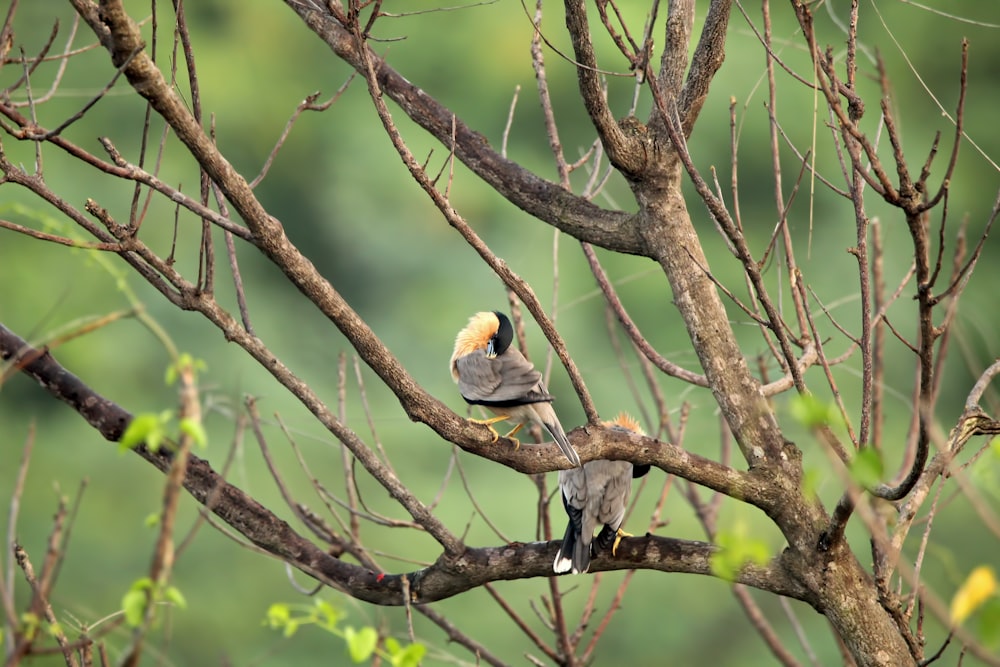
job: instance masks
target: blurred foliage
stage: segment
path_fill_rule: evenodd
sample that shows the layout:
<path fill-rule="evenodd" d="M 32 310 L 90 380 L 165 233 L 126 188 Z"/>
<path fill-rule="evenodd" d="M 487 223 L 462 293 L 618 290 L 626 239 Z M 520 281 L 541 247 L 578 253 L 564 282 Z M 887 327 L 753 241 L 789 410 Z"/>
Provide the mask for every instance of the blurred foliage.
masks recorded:
<path fill-rule="evenodd" d="M 446 369 L 454 334 L 474 311 L 507 307 L 503 287 L 437 213 L 407 175 L 373 112 L 363 83 L 355 79 L 328 112 L 303 114 L 256 193 L 289 234 L 426 388 L 460 411 L 465 410 Z M 209 458 L 218 468 L 235 446 L 231 481 L 290 519 L 257 452 L 233 440 L 243 394 L 257 395 L 263 414 L 281 415 L 319 478 L 333 489 L 342 484 L 339 446 L 255 364 L 198 317 L 175 309 L 110 256 L 46 244 L 3 230 L 0 237 L 0 322 L 35 342 L 64 327 L 136 305 L 177 344 L 208 363 L 201 378 Z M 12 494 L 17 451 L 33 423 L 37 441 L 16 529 L 11 529 L 30 552 L 42 554 L 57 496 L 89 479 L 53 603 L 62 617 L 89 626 L 121 609 L 121 590 L 145 572 L 156 534 L 144 521 L 159 506 L 163 476 L 133 456 L 103 443 L 90 427 L 23 377 L 14 377 L 1 387 L 0 417 L 8 464 L 0 466 L 0 498 Z M 947 248 L 963 220 L 972 239 L 981 231 L 997 191 L 1000 133 L 995 132 L 1000 13 L 992 3 L 927 2 L 966 20 L 950 19 L 906 1 L 862 2 L 861 23 L 867 127 L 874 133 L 879 120 L 876 55 L 884 60 L 912 165 L 920 164 L 939 131 L 944 154 L 950 149 L 963 36 L 971 42 L 966 144 L 950 189 Z M 201 0 L 187 4 L 203 107 L 230 162 L 250 179 L 259 172 L 297 103 L 316 90 L 327 100 L 351 73 L 278 1 Z M 528 54 L 532 28 L 520 2 L 501 0 L 456 11 L 424 12 L 380 20 L 375 48 L 406 76 L 499 147 L 515 96 L 507 154 L 546 177 L 555 179 Z M 346 415 L 356 431 L 383 444 L 399 475 L 426 503 L 441 495 L 435 513 L 472 545 L 497 544 L 498 536 L 475 514 L 460 483 L 440 487 L 454 451 L 405 417 L 395 398 L 365 369 L 355 374 L 351 350 L 339 333 L 253 251 L 242 246 L 239 255 L 254 326 L 278 356 L 332 405 L 338 400 L 338 359 L 346 354 Z M 216 531 L 203 530 L 176 564 L 174 582 L 187 598 L 187 610 L 168 613 L 170 631 L 160 648 L 167 664 L 330 664 L 331 644 L 321 633 L 299 633 L 291 643 L 260 629 L 260 615 L 290 590 L 281 564 L 239 548 Z M 651 407 L 642 394 L 630 393 L 606 326 L 603 303 L 576 242 L 532 220 L 456 164 L 452 203 L 548 304 L 602 414 L 624 410 L 648 417 Z M 674 664 L 755 665 L 773 662 L 721 580 L 640 572 L 595 655 L 595 664 L 660 665 L 668 647 Z M 730 98 L 735 101 L 741 218 L 755 252 L 763 251 L 776 223 L 763 50 L 738 9 L 733 11 L 727 57 L 689 144 L 700 170 L 731 182 Z M 58 346 L 56 358 L 96 389 L 136 414 L 171 410 L 177 399 L 161 378 L 171 352 L 138 318 L 127 318 Z M 811 287 L 838 321 L 856 331 L 856 260 L 844 250 L 855 243 L 852 213 L 835 197 L 806 176 L 790 209 L 790 227 L 811 249 L 798 259 Z M 996 354 L 998 247 L 992 238 L 963 301 L 943 382 L 940 423 L 947 432 L 973 379 Z M 698 368 L 662 275 L 646 260 L 597 251 L 626 305 L 655 348 L 690 369 Z M 996 544 L 967 526 L 978 519 L 958 498 L 940 511 L 922 573 L 931 588 L 955 590 L 955 574 L 995 560 Z M 458 455 L 479 504 L 510 540 L 537 540 L 532 480 L 483 460 Z M 100 154 L 96 136 L 108 136 L 129 160 L 135 157 L 146 109 L 123 81 L 63 135 Z M 434 605 L 467 633 L 513 661 L 533 647 L 481 589 Z M 782 129 L 800 149 L 810 147 L 823 174 L 838 173 L 827 126 L 812 92 L 784 80 L 776 114 Z M 54 190 L 79 207 L 89 196 L 124 220 L 132 200 L 132 188 L 98 177 L 47 147 L 44 174 Z M 77 112 L 113 75 L 104 50 L 96 47 L 70 60 L 55 99 L 40 108 L 38 123 L 51 128 Z M 577 97 L 573 65 L 546 48 L 547 70 L 563 144 L 571 160 L 589 148 L 594 136 Z M 176 267 L 193 274 L 200 226 L 154 199 L 142 235 L 165 255 L 176 241 Z M 703 455 L 717 456 L 718 424 L 712 395 L 671 379 L 660 381 L 673 410 L 692 404 L 685 445 Z M 895 345 L 887 378 L 890 419 L 884 463 L 894 471 L 910 418 L 911 352 Z M 69 3 L 21 2 L 14 48 L 37 54 L 58 17 L 60 46 L 73 23 Z M 0 217 L 69 234 L 72 225 L 9 184 L 2 189 Z M 719 525 L 746 527 L 756 553 L 780 551 L 782 538 L 753 509 L 725 505 Z M 807 59 L 787 4 L 772 4 L 777 54 L 808 79 Z M 730 285 L 742 284 L 741 269 L 714 233 L 708 213 L 691 198 L 716 278 Z M 431 538 L 382 531 L 369 537 L 369 546 L 420 562 L 437 555 Z M 807 470 L 827 470 L 828 462 L 794 407 L 778 397 L 784 427 L 804 450 Z M 273 419 L 265 426 L 277 464 L 305 503 L 318 505 Z M 792 602 L 822 664 L 833 664 L 839 655 L 819 614 Z M 163 155 L 160 178 L 194 194 L 199 178 L 191 160 L 174 148 Z M 342 599 L 364 626 L 404 630 L 406 612 Z M 567 430 L 584 421 L 571 387 L 556 363 L 549 385 Z M 668 500 L 666 535 L 704 540 L 696 518 L 677 494 Z M 448 154 L 394 108 L 394 117 L 413 152 L 439 166 Z M 157 57 L 161 68 L 186 76 L 171 47 L 169 3 L 159 2 Z M 548 592 L 546 581 L 496 583 L 496 588 L 530 618 L 529 602 Z M 417 641 L 471 663 L 472 658 L 419 616 L 412 620 Z M 825 2 L 818 28 L 840 50 L 846 3 Z M 859 359 L 835 369 L 848 411 L 858 404 Z M 730 310 L 748 355 L 765 353 L 754 323 L 735 307 Z M 380 487 L 362 478 L 361 491 L 371 511 L 397 516 L 399 510 Z M 558 5 L 552 3 L 543 27 L 554 48 L 571 53 Z M 887 247 L 886 271 L 891 291 L 911 261 L 903 243 Z M 632 209 L 625 181 L 613 178 L 598 204 Z M 913 334 L 909 291 L 888 311 L 898 331 Z M 629 107 L 631 79 L 609 77 L 609 95 L 622 114 Z M 822 473 L 811 487 L 828 504 L 842 492 L 838 477 Z M 870 216 L 880 218 L 887 238 L 904 222 L 869 196 Z M 35 149 L 3 136 L 9 159 L 31 165 Z M 782 143 L 785 199 L 799 170 L 794 154 Z M 529 352 L 540 367 L 548 359 L 541 334 L 528 325 Z M 33 76 L 36 96 L 50 83 L 59 63 L 46 61 Z M 569 607 L 584 605 L 590 581 L 564 586 Z M 655 498 L 646 493 L 626 528 L 641 529 Z M 625 71 L 609 40 L 597 38 L 608 70 Z M 622 573 L 611 573 L 597 600 L 604 610 Z M 621 3 L 634 26 L 644 21 L 643 3 Z M 178 525 L 191 526 L 198 509 L 185 497 Z M 755 596 L 767 615 L 785 614 L 777 599 Z M 852 524 L 847 535 L 863 553 L 868 536 Z M 638 362 L 626 351 L 624 368 L 641 384 Z M 233 286 L 218 280 L 219 300 L 233 303 Z M 0 69 L 2 86 L 21 75 L 18 66 Z M 81 26 L 73 45 L 93 46 L 93 36 Z M 402 14 L 414 4 L 389 1 L 382 8 Z M 772 285 L 784 284 L 774 261 L 766 270 Z M 817 319 L 824 336 L 838 333 L 827 319 Z M 785 628 L 786 645 L 802 654 L 790 628 Z M 414 564 L 386 559 L 386 566 L 407 571 Z M 375 432 L 366 427 L 362 385 Z M 125 646 L 128 636 L 116 633 L 111 646 Z M 973 470 L 997 465 L 986 456 Z"/>

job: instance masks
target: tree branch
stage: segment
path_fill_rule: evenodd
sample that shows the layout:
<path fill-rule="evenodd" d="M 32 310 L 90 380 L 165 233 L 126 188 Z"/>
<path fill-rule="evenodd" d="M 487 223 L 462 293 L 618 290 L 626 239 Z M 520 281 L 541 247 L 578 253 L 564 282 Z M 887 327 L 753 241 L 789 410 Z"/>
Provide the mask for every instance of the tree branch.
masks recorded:
<path fill-rule="evenodd" d="M 494 547 L 464 548 L 459 552 L 444 552 L 435 563 L 425 569 L 404 574 L 389 575 L 339 560 L 308 540 L 256 500 L 218 475 L 208 461 L 190 454 L 183 485 L 190 495 L 255 545 L 320 581 L 355 598 L 381 605 L 404 605 L 404 577 L 409 583 L 410 603 L 420 604 L 448 598 L 493 581 L 552 576 L 551 564 L 561 541 L 517 543 Z M 118 441 L 132 418 L 131 412 L 98 394 L 62 366 L 46 351 L 35 349 L 0 324 L 0 360 L 11 363 L 41 384 L 48 393 L 64 402 L 80 414 L 107 440 Z M 710 558 L 717 548 L 707 543 L 650 536 L 623 539 L 616 556 L 598 555 L 590 565 L 593 572 L 630 569 L 650 569 L 660 571 L 711 575 Z M 735 582 L 809 602 L 812 594 L 781 566 L 780 559 L 767 566 L 747 565 L 739 574 Z M 620 446 L 632 440 L 649 441 L 649 449 L 639 453 L 640 461 L 651 460 L 657 441 L 603 428 L 607 441 L 616 443 L 607 452 L 609 459 L 624 451 Z M 134 452 L 166 474 L 172 466 L 172 455 L 165 447 L 155 452 L 141 445 Z M 754 494 L 749 475 L 729 470 L 726 474 L 744 492 Z M 700 457 L 688 454 L 679 469 L 701 462 Z M 704 460 L 718 471 L 723 465 Z"/>
<path fill-rule="evenodd" d="M 725 39 L 728 32 L 728 23 L 732 0 L 712 0 L 707 13 L 699 42 L 692 57 L 687 79 L 681 91 L 677 105 L 683 131 L 685 136 L 690 136 L 701 109 L 707 97 L 710 85 L 716 73 L 723 63 L 725 56 Z"/>
<path fill-rule="evenodd" d="M 556 183 L 543 179 L 494 150 L 483 135 L 472 130 L 453 112 L 394 70 L 381 58 L 369 51 L 369 56 L 375 65 L 379 84 L 384 94 L 398 104 L 406 115 L 452 151 L 459 160 L 505 198 L 520 209 L 576 238 L 610 250 L 631 254 L 644 255 L 643 244 L 638 232 L 638 221 L 633 214 L 602 209 L 583 198 L 569 192 Z M 364 59 L 357 49 L 352 35 L 328 13 L 320 12 L 306 3 L 293 0 L 283 0 L 335 54 L 361 74 L 365 70 Z"/>

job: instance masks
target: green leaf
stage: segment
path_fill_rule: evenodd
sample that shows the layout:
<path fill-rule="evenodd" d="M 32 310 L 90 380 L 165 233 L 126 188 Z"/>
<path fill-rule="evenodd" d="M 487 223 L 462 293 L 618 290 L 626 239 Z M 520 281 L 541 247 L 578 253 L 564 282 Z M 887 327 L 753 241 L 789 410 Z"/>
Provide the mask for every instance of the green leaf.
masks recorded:
<path fill-rule="evenodd" d="M 168 386 L 174 384 L 182 371 L 189 368 L 196 376 L 198 372 L 206 370 L 206 365 L 203 360 L 194 358 L 190 353 L 181 353 L 174 362 L 169 365 L 166 370 L 165 381 Z"/>
<path fill-rule="evenodd" d="M 394 667 L 418 667 L 426 652 L 426 647 L 419 643 L 413 643 L 391 657 L 391 662 Z"/>
<path fill-rule="evenodd" d="M 317 624 L 329 631 L 332 631 L 341 617 L 341 612 L 337 609 L 329 602 L 321 599 L 316 599 L 314 606 L 314 613 Z"/>
<path fill-rule="evenodd" d="M 173 385 L 177 380 L 179 372 L 177 363 L 172 363 L 167 366 L 165 374 L 165 384 L 169 386 Z"/>
<path fill-rule="evenodd" d="M 291 611 L 289 607 L 286 603 L 274 603 L 267 610 L 265 621 L 270 628 L 275 629 L 285 626 L 290 620 L 291 616 Z"/>
<path fill-rule="evenodd" d="M 789 398 L 789 409 L 793 417 L 803 425 L 812 428 L 843 423 L 834 403 L 826 404 L 822 402 L 813 394 L 799 394 Z"/>
<path fill-rule="evenodd" d="M 191 437 L 195 444 L 203 448 L 207 445 L 207 435 L 201 422 L 190 418 L 183 418 L 179 424 L 180 430 Z"/>
<path fill-rule="evenodd" d="M 21 625 L 20 630 L 27 640 L 32 640 L 36 637 L 41 624 L 39 616 L 37 614 L 30 612 L 25 612 L 20 617 L 20 621 Z"/>
<path fill-rule="evenodd" d="M 166 438 L 166 427 L 174 414 L 168 410 L 158 414 L 150 413 L 143 413 L 135 416 L 126 429 L 119 442 L 119 450 L 132 449 L 144 443 L 155 452 Z"/>
<path fill-rule="evenodd" d="M 164 599 L 172 603 L 177 607 L 181 609 L 186 609 L 187 607 L 186 599 L 177 587 L 173 586 L 167 586 L 164 591 L 163 594 Z"/>
<path fill-rule="evenodd" d="M 710 556 L 710 566 L 714 575 L 733 582 L 746 563 L 754 563 L 760 565 L 766 564 L 770 557 L 768 546 L 764 541 L 748 537 L 744 524 L 739 524 L 730 532 L 720 531 L 715 538 L 719 549 Z"/>
<path fill-rule="evenodd" d="M 142 623 L 144 617 L 148 599 L 148 595 L 146 591 L 137 589 L 133 587 L 123 596 L 122 603 L 122 608 L 124 612 L 126 622 L 131 628 L 139 627 Z"/>
<path fill-rule="evenodd" d="M 374 628 L 369 626 L 363 627 L 360 631 L 356 631 L 352 626 L 347 626 L 344 631 L 344 636 L 351 658 L 355 663 L 359 663 L 367 661 L 375 651 L 378 639 L 377 633 Z"/>
<path fill-rule="evenodd" d="M 160 514 L 156 513 L 151 513 L 145 518 L 144 523 L 145 527 L 152 528 L 158 526 L 160 522 Z"/>
<path fill-rule="evenodd" d="M 852 479 L 860 486 L 867 489 L 875 488 L 880 482 L 884 471 L 880 453 L 872 448 L 865 448 L 858 451 L 849 464 L 849 471 Z"/>
<path fill-rule="evenodd" d="M 119 442 L 121 449 L 131 449 L 136 447 L 146 441 L 147 436 L 159 426 L 157 415 L 149 413 L 144 413 L 135 416 L 126 429 Z"/>
<path fill-rule="evenodd" d="M 297 631 L 299 627 L 299 621 L 290 619 L 284 626 L 283 632 L 283 636 L 287 638 L 293 636 Z"/>

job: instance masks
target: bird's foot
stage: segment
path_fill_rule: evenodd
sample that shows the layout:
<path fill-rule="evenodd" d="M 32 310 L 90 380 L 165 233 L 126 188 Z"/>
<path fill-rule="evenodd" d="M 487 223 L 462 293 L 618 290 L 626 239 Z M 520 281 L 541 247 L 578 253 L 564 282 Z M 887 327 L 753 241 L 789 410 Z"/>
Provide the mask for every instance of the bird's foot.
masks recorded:
<path fill-rule="evenodd" d="M 513 441 L 516 452 L 520 446 L 520 442 L 518 438 L 514 437 L 517 432 L 523 427 L 523 424 L 519 424 L 504 436 L 504 437 Z"/>
<path fill-rule="evenodd" d="M 614 541 L 612 547 L 612 555 L 616 557 L 616 552 L 619 545 L 623 537 L 632 537 L 633 535 L 624 531 L 619 528 L 616 532 Z"/>
<path fill-rule="evenodd" d="M 491 442 L 496 442 L 499 440 L 500 436 L 498 432 L 493 426 L 493 424 L 508 419 L 508 416 L 505 415 L 483 420 L 471 418 L 468 419 L 469 422 L 486 426 L 489 430 L 492 436 Z"/>

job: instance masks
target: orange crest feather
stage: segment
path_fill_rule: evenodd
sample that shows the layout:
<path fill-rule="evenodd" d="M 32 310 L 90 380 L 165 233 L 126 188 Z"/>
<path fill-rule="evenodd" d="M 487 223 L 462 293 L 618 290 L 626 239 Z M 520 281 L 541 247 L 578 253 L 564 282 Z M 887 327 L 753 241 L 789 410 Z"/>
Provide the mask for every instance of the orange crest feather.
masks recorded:
<path fill-rule="evenodd" d="M 494 312 L 478 312 L 470 318 L 468 325 L 457 334 L 454 350 L 450 362 L 450 367 L 453 378 L 457 381 L 458 376 L 455 364 L 456 360 L 477 350 L 485 349 L 490 339 L 499 330 L 499 320 Z"/>
<path fill-rule="evenodd" d="M 602 425 L 610 428 L 617 427 L 625 429 L 641 435 L 645 434 L 638 421 L 626 412 L 622 411 L 612 420 L 602 422 Z"/>

